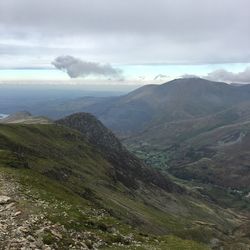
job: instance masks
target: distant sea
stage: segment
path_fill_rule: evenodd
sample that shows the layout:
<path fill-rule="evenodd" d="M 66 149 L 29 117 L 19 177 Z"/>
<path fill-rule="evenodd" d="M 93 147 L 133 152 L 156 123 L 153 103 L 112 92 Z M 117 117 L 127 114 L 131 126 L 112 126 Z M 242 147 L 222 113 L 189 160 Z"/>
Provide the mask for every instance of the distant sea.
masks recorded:
<path fill-rule="evenodd" d="M 2 119 L 8 117 L 10 115 L 0 113 L 0 119 Z"/>

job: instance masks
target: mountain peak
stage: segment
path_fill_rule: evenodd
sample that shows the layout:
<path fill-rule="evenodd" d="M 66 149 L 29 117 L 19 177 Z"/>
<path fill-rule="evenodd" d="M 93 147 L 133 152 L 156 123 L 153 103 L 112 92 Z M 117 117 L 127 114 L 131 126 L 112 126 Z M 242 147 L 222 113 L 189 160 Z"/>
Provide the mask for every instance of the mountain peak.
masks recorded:
<path fill-rule="evenodd" d="M 105 127 L 102 123 L 91 114 L 89 113 L 81 112 L 79 113 L 75 113 L 57 121 L 58 124 L 64 125 L 76 130 L 77 130 L 82 133 L 91 144 L 98 145 L 101 149 L 106 151 L 109 150 L 118 150 L 122 148 L 121 144 L 111 131 Z"/>
<path fill-rule="evenodd" d="M 207 86 L 205 87 L 214 86 L 227 86 L 229 87 L 230 85 L 226 83 L 222 82 L 218 82 L 212 81 L 202 78 L 195 77 L 192 77 L 188 78 L 178 78 L 171 81 L 165 83 L 159 86 L 173 85 L 177 86 L 178 85 L 182 84 L 183 85 L 187 85 L 191 87 L 192 85 L 193 87 L 200 86 Z"/>

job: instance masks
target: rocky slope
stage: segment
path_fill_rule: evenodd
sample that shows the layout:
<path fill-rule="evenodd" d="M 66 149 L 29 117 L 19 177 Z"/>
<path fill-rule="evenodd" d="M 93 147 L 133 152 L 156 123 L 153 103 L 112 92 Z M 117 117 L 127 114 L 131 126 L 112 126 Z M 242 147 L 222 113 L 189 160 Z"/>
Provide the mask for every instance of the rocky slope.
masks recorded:
<path fill-rule="evenodd" d="M 56 248 L 59 248 L 60 242 L 65 234 L 65 233 L 70 234 L 62 225 L 56 224 L 49 220 L 45 211 L 41 211 L 38 213 L 32 210 L 39 209 L 44 210 L 48 207 L 53 205 L 39 198 L 29 191 L 25 193 L 18 182 L 13 178 L 1 172 L 0 177 L 1 192 L 0 197 L 0 205 L 1 209 L 0 216 L 0 245 L 1 249 L 41 249 L 48 250 Z M 87 245 L 82 240 L 81 243 L 73 233 L 71 237 L 72 241 L 71 248 L 84 249 L 88 249 Z M 22 204 L 27 203 L 27 208 Z M 47 237 L 51 236 L 51 242 Z"/>

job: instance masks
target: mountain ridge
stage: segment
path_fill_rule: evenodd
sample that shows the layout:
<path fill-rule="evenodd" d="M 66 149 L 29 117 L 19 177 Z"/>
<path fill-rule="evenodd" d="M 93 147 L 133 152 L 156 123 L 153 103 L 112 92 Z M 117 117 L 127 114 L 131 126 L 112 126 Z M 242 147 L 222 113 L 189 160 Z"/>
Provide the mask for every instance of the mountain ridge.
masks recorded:
<path fill-rule="evenodd" d="M 250 86 L 234 86 L 221 82 L 214 82 L 199 78 L 189 78 L 187 79 L 178 79 L 159 85 L 146 85 L 128 94 L 115 99 L 103 108 L 101 104 L 93 106 L 89 111 L 98 117 L 103 123 L 117 134 L 121 136 L 133 135 L 158 123 L 184 120 L 187 119 L 192 119 L 216 113 L 233 106 L 249 100 L 250 94 Z"/>

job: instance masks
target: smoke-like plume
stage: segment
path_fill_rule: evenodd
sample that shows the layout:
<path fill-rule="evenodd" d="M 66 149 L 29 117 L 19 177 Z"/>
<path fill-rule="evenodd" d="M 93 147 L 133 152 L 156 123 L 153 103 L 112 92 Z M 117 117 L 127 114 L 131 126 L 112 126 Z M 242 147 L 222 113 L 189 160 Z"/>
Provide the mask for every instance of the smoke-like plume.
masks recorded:
<path fill-rule="evenodd" d="M 168 78 L 168 76 L 163 74 L 159 74 L 155 76 L 154 79 L 155 80 L 162 80 Z"/>
<path fill-rule="evenodd" d="M 84 61 L 75 57 L 67 55 L 68 56 L 60 56 L 55 59 L 52 63 L 57 69 L 64 71 L 68 72 L 67 73 L 71 78 L 84 77 L 91 75 L 98 76 L 103 76 L 121 79 L 122 78 L 121 76 L 122 72 L 120 69 L 114 68 L 111 65 L 107 64 L 100 64 L 100 63 Z"/>

